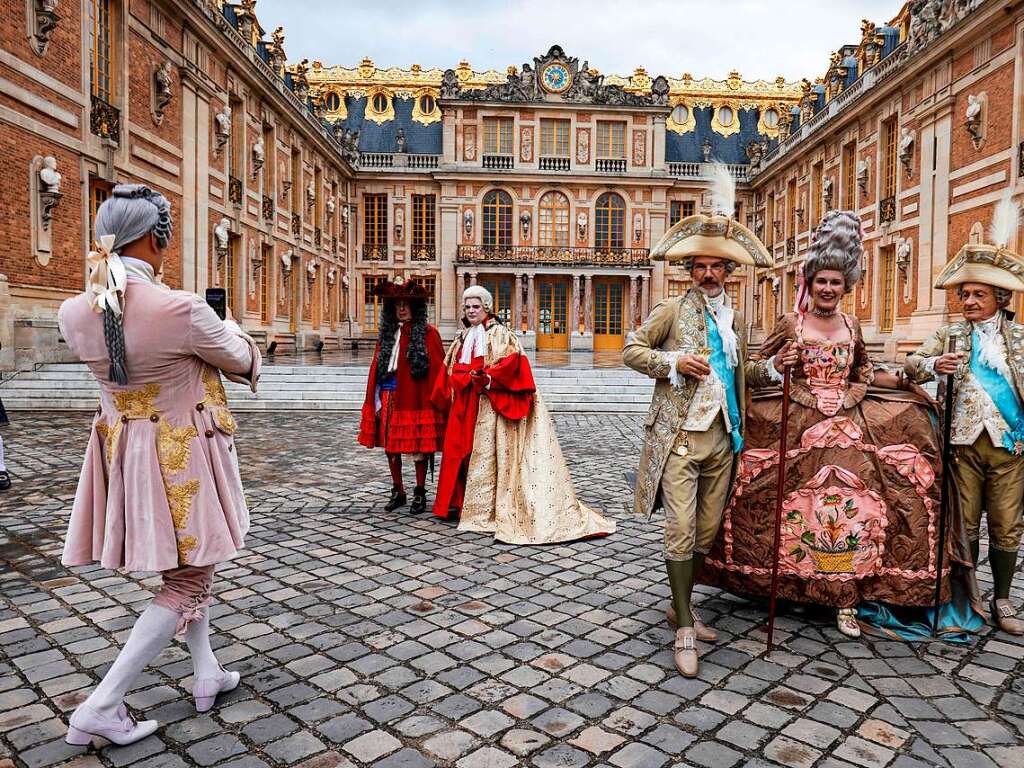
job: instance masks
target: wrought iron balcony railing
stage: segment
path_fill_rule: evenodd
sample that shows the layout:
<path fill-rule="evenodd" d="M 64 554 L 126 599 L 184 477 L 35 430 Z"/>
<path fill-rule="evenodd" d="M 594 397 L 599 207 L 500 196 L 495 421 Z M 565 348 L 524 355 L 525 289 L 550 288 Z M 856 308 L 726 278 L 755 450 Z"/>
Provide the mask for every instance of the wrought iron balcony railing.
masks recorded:
<path fill-rule="evenodd" d="M 896 217 L 896 198 L 894 195 L 882 199 L 879 204 L 879 223 L 882 224 L 894 221 Z"/>
<path fill-rule="evenodd" d="M 101 138 L 108 139 L 116 143 L 120 143 L 120 133 L 121 127 L 119 110 L 115 107 L 96 95 L 92 95 L 91 99 L 90 122 L 90 129 L 93 134 Z"/>
<path fill-rule="evenodd" d="M 570 159 L 567 157 L 539 157 L 539 169 L 550 171 L 570 171 Z"/>
<path fill-rule="evenodd" d="M 626 173 L 626 161 L 624 158 L 614 159 L 604 159 L 600 158 L 595 160 L 595 169 L 597 172 L 612 173 Z"/>
<path fill-rule="evenodd" d="M 362 259 L 365 261 L 387 261 L 388 257 L 388 245 L 367 244 L 362 245 Z"/>
<path fill-rule="evenodd" d="M 413 244 L 410 254 L 412 261 L 436 261 L 436 246 L 432 244 L 417 245 Z"/>
<path fill-rule="evenodd" d="M 650 251 L 645 248 L 605 248 L 583 247 L 531 246 L 494 246 L 461 245 L 457 246 L 457 263 L 476 263 L 529 265 L 604 266 L 650 266 Z"/>
<path fill-rule="evenodd" d="M 233 176 L 229 176 L 229 192 L 228 196 L 231 203 L 237 206 L 241 206 L 243 201 L 243 188 L 241 179 Z"/>

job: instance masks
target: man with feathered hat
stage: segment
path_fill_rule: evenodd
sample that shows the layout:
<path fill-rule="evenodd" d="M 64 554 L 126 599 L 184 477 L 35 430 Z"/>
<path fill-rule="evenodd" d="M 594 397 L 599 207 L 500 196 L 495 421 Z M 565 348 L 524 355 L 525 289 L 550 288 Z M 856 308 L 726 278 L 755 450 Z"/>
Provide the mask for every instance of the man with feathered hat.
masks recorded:
<path fill-rule="evenodd" d="M 656 380 L 654 397 L 645 422 L 645 434 L 635 492 L 636 511 L 649 517 L 660 504 L 666 509 L 665 558 L 672 594 L 669 621 L 677 624 L 674 661 L 682 675 L 694 678 L 698 670 L 697 640 L 714 641 L 716 634 L 697 620 L 690 605 L 695 576 L 716 536 L 727 498 L 735 460 L 743 445 L 742 437 L 746 358 L 743 321 L 730 303 L 724 289 L 725 279 L 740 264 L 763 268 L 774 266 L 770 255 L 756 236 L 733 219 L 736 186 L 726 167 L 715 163 L 711 182 L 713 215 L 692 215 L 675 224 L 651 250 L 654 260 L 681 261 L 690 274 L 694 285 L 684 296 L 666 299 L 655 307 L 640 329 L 629 335 L 622 357 L 628 366 Z"/>
<path fill-rule="evenodd" d="M 425 484 L 428 462 L 441 447 L 444 433 L 444 413 L 431 403 L 432 384 L 443 370 L 444 348 L 439 332 L 427 322 L 427 291 L 414 280 L 397 279 L 375 287 L 375 294 L 383 299 L 383 310 L 379 328 L 379 335 L 369 373 L 358 438 L 359 443 L 369 448 L 381 447 L 385 450 L 392 479 L 391 496 L 384 508 L 390 512 L 404 506 L 407 500 L 402 474 L 402 454 L 412 455 L 417 479 L 409 512 L 417 515 L 427 509 Z"/>
<path fill-rule="evenodd" d="M 983 509 L 987 514 L 989 537 L 989 559 L 995 582 L 991 610 L 998 627 L 1009 634 L 1024 635 L 1024 625 L 1008 597 L 1022 535 L 1022 495 L 1024 491 L 1024 408 L 1020 399 L 1024 390 L 1024 326 L 1013 321 L 1007 308 L 1014 292 L 1024 291 L 1024 260 L 1007 249 L 1015 241 L 1019 211 L 1008 190 L 994 211 L 989 244 L 966 244 L 942 270 L 935 283 L 935 289 L 956 288 L 964 320 L 940 327 L 906 362 L 906 373 L 919 383 L 952 373 L 955 405 L 950 434 L 955 456 L 953 467 L 974 564 L 979 558 L 979 531 Z"/>

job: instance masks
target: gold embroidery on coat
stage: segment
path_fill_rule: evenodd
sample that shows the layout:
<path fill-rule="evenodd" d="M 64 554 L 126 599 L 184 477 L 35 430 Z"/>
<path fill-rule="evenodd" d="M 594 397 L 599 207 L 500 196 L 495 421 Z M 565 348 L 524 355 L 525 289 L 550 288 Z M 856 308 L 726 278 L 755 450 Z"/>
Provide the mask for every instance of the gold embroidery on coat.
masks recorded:
<path fill-rule="evenodd" d="M 218 370 L 206 365 L 202 376 L 202 380 L 206 395 L 203 402 L 212 405 L 227 406 L 227 397 Z"/>
<path fill-rule="evenodd" d="M 164 474 L 181 472 L 187 468 L 191 453 L 191 440 L 197 437 L 198 433 L 196 427 L 192 425 L 179 428 L 172 427 L 166 420 L 161 420 L 158 433 L 157 444 L 159 461 Z"/>
<path fill-rule="evenodd" d="M 127 390 L 112 393 L 117 411 L 129 418 L 146 418 L 159 412 L 155 407 L 155 400 L 159 396 L 161 389 L 160 385 L 155 383 L 146 384 L 141 390 Z"/>
<path fill-rule="evenodd" d="M 116 421 L 112 426 L 104 422 L 97 422 L 96 429 L 103 440 L 103 453 L 106 461 L 109 465 L 114 457 L 121 431 L 123 425 L 121 421 Z"/>
<path fill-rule="evenodd" d="M 230 411 L 225 408 L 218 408 L 212 411 L 213 418 L 217 426 L 224 432 L 228 434 L 234 434 L 237 428 L 237 424 Z"/>
<path fill-rule="evenodd" d="M 198 541 L 196 537 L 191 535 L 185 535 L 177 539 L 177 545 L 179 566 L 183 566 L 188 564 L 188 554 L 198 546 Z"/>
<path fill-rule="evenodd" d="M 174 527 L 178 531 L 183 530 L 187 525 L 193 500 L 200 488 L 200 482 L 196 478 L 179 484 L 167 484 L 165 489 Z"/>

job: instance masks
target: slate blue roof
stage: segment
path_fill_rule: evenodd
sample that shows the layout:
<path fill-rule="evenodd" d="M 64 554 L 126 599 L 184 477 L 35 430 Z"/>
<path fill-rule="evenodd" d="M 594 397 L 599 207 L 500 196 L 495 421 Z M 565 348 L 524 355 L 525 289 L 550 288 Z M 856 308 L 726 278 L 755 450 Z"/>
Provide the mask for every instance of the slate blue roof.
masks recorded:
<path fill-rule="evenodd" d="M 441 120 L 426 126 L 412 120 L 414 102 L 412 98 L 394 98 L 393 103 L 395 118 L 380 125 L 364 118 L 367 105 L 367 97 L 354 98 L 347 95 L 345 99 L 348 116 L 343 123 L 347 129 L 361 128 L 359 147 L 360 152 L 381 153 L 389 153 L 397 151 L 396 135 L 399 128 L 404 131 L 406 142 L 406 151 L 411 154 L 443 154 L 443 134 Z"/>
<path fill-rule="evenodd" d="M 703 162 L 703 144 L 706 137 L 711 143 L 711 157 L 730 164 L 748 163 L 748 159 L 745 150 L 750 141 L 761 138 L 757 131 L 759 112 L 755 110 L 737 110 L 737 116 L 739 120 L 740 130 L 727 138 L 713 131 L 711 127 L 713 112 L 712 107 L 698 107 L 693 109 L 696 130 L 681 135 L 672 131 L 666 131 L 666 160 L 670 162 Z"/>

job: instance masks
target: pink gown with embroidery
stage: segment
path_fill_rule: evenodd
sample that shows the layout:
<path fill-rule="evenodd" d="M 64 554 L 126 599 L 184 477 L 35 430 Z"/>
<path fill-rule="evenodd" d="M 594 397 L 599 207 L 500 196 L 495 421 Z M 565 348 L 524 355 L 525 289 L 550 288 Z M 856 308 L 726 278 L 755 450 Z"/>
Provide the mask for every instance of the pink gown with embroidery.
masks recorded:
<path fill-rule="evenodd" d="M 800 360 L 793 369 L 787 440 L 787 467 L 779 557 L 779 598 L 846 609 L 870 600 L 905 606 L 930 606 L 934 599 L 940 494 L 941 450 L 931 404 L 913 392 L 870 388 L 874 373 L 856 320 L 844 315 L 850 340 L 836 343 L 803 338 L 801 317 L 792 313 L 783 317 L 760 350 L 766 360 L 793 338 L 799 343 Z M 782 406 L 781 389 L 768 379 L 749 382 L 753 391 L 747 410 L 745 443 L 732 495 L 717 538 L 697 581 L 742 595 L 765 596 L 769 594 Z M 948 534 L 943 584 L 943 601 L 950 599 L 949 573 L 959 579 L 970 562 L 961 518 L 955 509 Z"/>

